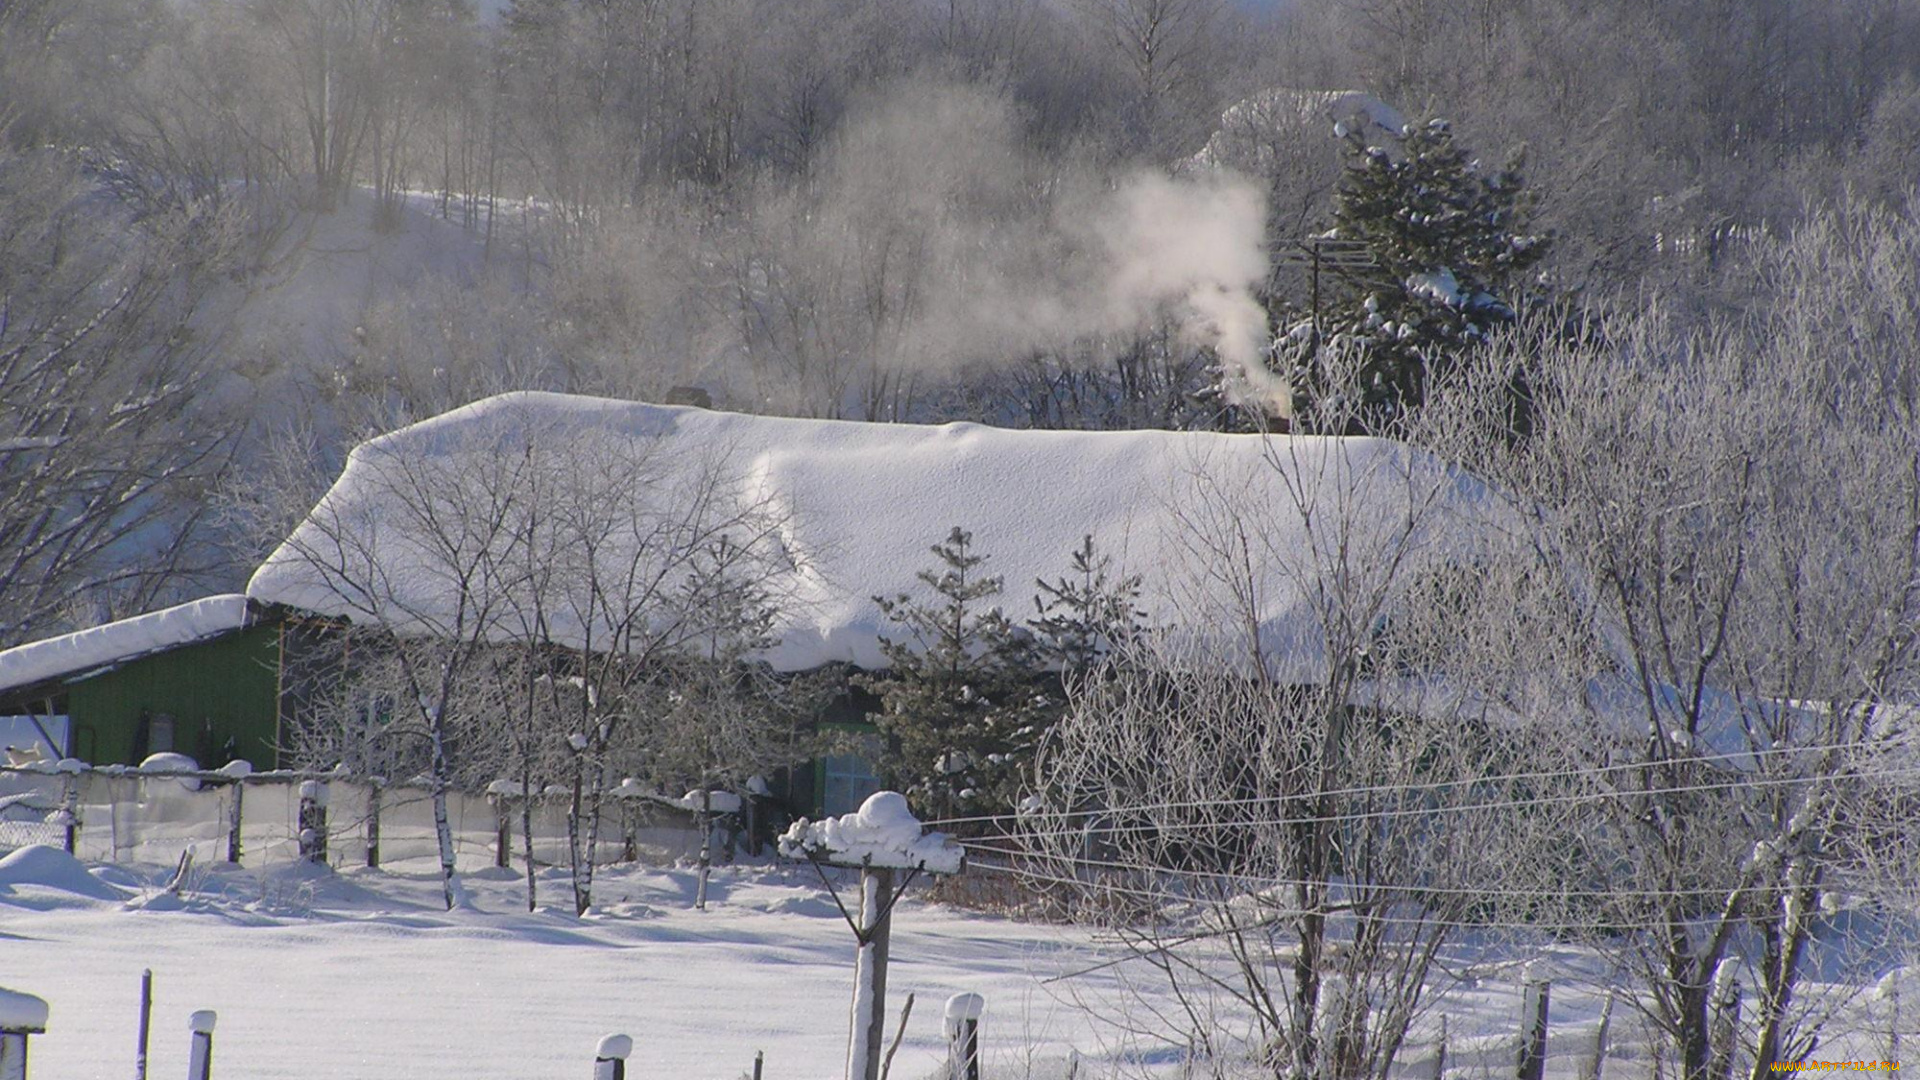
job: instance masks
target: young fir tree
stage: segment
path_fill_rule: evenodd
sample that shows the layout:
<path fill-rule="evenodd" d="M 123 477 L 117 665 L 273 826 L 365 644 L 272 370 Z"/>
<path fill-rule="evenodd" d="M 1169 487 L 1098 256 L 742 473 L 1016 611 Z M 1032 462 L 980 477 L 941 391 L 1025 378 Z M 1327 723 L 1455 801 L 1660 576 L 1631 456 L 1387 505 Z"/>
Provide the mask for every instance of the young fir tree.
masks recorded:
<path fill-rule="evenodd" d="M 881 699 L 883 709 L 873 717 L 888 745 L 882 771 L 936 816 L 1010 810 L 1024 780 L 1024 770 L 1057 702 L 1042 682 L 1042 665 L 1032 637 L 989 602 L 1003 591 L 1003 579 L 981 572 L 987 556 L 974 552 L 971 533 L 956 526 L 944 542 L 931 546 L 940 566 L 916 575 L 934 594 L 924 603 L 904 594 L 875 598 L 889 620 L 904 629 L 904 637 L 879 642 L 890 669 L 856 681 Z"/>
<path fill-rule="evenodd" d="M 1109 650 L 1140 632 L 1143 613 L 1136 606 L 1142 582 L 1140 575 L 1114 577 L 1111 557 L 1097 552 L 1091 536 L 1087 536 L 1070 557 L 1070 573 L 1055 581 L 1037 580 L 1036 618 L 1029 620 L 1043 660 L 1058 668 L 1064 685 L 1092 670 Z"/>
<path fill-rule="evenodd" d="M 1290 312 L 1275 347 L 1275 363 L 1292 381 L 1297 429 L 1318 431 L 1355 426 L 1378 430 L 1423 401 L 1429 377 L 1466 360 L 1494 328 L 1514 320 L 1514 303 L 1528 276 L 1549 250 L 1550 236 L 1528 232 L 1525 221 L 1534 200 L 1524 186 L 1518 154 L 1503 168 L 1488 172 L 1457 143 L 1446 120 L 1411 124 L 1397 143 L 1387 146 L 1368 145 L 1357 132 L 1347 132 L 1348 165 L 1335 198 L 1333 228 L 1317 239 L 1322 245 L 1366 252 L 1357 269 L 1346 259 L 1321 286 L 1320 309 Z"/>

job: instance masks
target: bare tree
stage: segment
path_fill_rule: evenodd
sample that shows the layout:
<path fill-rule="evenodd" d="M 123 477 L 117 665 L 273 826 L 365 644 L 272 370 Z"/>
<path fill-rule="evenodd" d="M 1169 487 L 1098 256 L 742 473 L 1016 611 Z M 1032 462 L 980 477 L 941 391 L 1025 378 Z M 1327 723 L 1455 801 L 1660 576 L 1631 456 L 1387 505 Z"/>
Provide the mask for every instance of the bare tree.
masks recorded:
<path fill-rule="evenodd" d="M 1563 572 L 1534 574 L 1476 595 L 1522 599 L 1465 615 L 1521 628 L 1486 665 L 1484 691 L 1560 728 L 1552 767 L 1596 822 L 1577 842 L 1586 871 L 1533 882 L 1528 904 L 1556 903 L 1568 929 L 1598 944 L 1646 991 L 1642 1003 L 1690 1078 L 1706 1077 L 1712 1052 L 1712 987 L 1725 970 L 1757 991 L 1749 1047 L 1754 1077 L 1814 1046 L 1827 1015 L 1816 1003 L 1797 999 L 1823 905 L 1870 857 L 1888 801 L 1873 792 L 1901 775 L 1888 759 L 1902 743 L 1916 676 L 1915 623 L 1920 617 L 1920 451 L 1905 326 L 1913 325 L 1914 219 L 1854 210 L 1821 217 L 1791 241 L 1767 250 L 1760 272 L 1782 300 L 1748 322 L 1688 327 L 1659 312 L 1609 322 L 1603 334 L 1571 343 L 1551 334 L 1515 335 L 1488 380 L 1525 370 L 1539 411 L 1531 438 L 1513 440 L 1495 413 L 1440 407 L 1422 436 L 1450 447 L 1530 509 L 1540 564 Z M 1450 404 L 1488 399 L 1460 386 Z"/>
<path fill-rule="evenodd" d="M 70 620 L 87 623 L 146 607 L 210 569 L 201 496 L 220 467 L 238 423 L 206 394 L 214 375 L 210 354 L 218 341 L 207 299 L 229 249 L 229 218 L 216 212 L 177 209 L 142 218 L 101 206 L 103 192 L 61 151 L 0 152 L 0 306 L 0 467 L 0 643 L 12 643 Z"/>

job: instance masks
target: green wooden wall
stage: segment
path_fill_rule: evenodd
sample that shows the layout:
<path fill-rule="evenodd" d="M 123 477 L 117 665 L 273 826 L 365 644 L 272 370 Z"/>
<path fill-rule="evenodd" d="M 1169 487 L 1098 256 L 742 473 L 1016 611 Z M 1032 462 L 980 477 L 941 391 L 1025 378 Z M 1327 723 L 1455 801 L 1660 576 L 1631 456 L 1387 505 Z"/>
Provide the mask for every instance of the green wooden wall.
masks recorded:
<path fill-rule="evenodd" d="M 142 749 L 141 717 L 165 713 L 174 717 L 173 750 L 193 756 L 203 767 L 216 767 L 237 756 L 260 768 L 273 768 L 277 760 L 279 626 L 267 623 L 225 636 L 139 659 L 67 686 L 67 708 L 74 724 L 77 749 L 94 764 L 137 763 Z"/>

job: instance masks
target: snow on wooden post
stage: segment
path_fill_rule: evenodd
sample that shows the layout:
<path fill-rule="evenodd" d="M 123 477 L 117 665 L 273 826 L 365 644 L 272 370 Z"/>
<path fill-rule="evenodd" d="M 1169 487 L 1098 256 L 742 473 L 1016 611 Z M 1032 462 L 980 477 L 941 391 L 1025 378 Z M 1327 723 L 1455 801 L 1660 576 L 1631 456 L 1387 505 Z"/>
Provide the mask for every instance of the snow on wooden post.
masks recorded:
<path fill-rule="evenodd" d="M 44 1000 L 33 995 L 0 988 L 0 1080 L 27 1080 L 28 1036 L 45 1032 L 49 1013 L 48 1006 Z"/>
<path fill-rule="evenodd" d="M 245 781 L 252 771 L 251 763 L 236 758 L 216 771 L 228 778 L 226 782 L 231 794 L 229 807 L 226 861 L 238 866 L 242 858 L 242 830 Z"/>
<path fill-rule="evenodd" d="M 1530 967 L 1523 976 L 1525 986 L 1523 1000 L 1517 1071 L 1518 1080 L 1542 1080 L 1546 1055 L 1550 996 L 1550 985 L 1547 980 L 1536 978 Z"/>
<path fill-rule="evenodd" d="M 189 1015 L 189 1026 L 192 1038 L 188 1076 L 188 1080 L 211 1080 L 212 1038 L 217 1018 L 216 1012 L 212 1010 L 198 1010 Z"/>
<path fill-rule="evenodd" d="M 594 1080 L 625 1080 L 625 1060 L 631 1055 L 633 1046 L 632 1039 L 625 1034 L 610 1034 L 601 1038 L 596 1049 Z"/>
<path fill-rule="evenodd" d="M 891 912 L 909 882 L 920 873 L 947 875 L 960 873 L 964 865 L 964 850 L 943 833 L 925 833 L 901 794 L 884 790 L 869 797 L 855 813 L 814 823 L 800 818 L 780 839 L 779 852 L 787 858 L 806 858 L 817 867 L 824 865 L 858 868 L 861 872 L 861 904 L 857 918 L 833 895 L 856 937 L 855 985 L 851 1012 L 847 1080 L 878 1080 L 884 1031 L 886 966 L 888 960 Z M 896 890 L 894 871 L 909 871 Z"/>
<path fill-rule="evenodd" d="M 866 866 L 861 872 L 861 900 L 859 926 L 864 933 L 855 956 L 855 991 L 851 1009 L 851 1029 L 847 1080 L 877 1080 L 884 1036 L 887 967 L 890 956 L 891 905 L 888 901 L 894 894 L 894 870 L 888 867 Z"/>
<path fill-rule="evenodd" d="M 324 781 L 308 780 L 301 783 L 299 791 L 298 826 L 299 856 L 304 861 L 323 864 L 327 858 L 327 811 L 329 795 L 328 785 Z"/>
<path fill-rule="evenodd" d="M 945 1031 L 949 1048 L 949 1068 L 950 1080 L 980 1080 L 979 1022 L 984 1009 L 984 999 L 980 994 L 962 993 L 949 998 L 945 1007 Z"/>

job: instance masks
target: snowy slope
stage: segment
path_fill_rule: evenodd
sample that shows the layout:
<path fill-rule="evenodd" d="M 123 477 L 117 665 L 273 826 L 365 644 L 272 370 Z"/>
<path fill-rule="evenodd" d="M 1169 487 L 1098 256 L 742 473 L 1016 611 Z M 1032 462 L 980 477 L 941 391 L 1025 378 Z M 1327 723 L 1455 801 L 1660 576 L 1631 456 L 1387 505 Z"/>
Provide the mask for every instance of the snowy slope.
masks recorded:
<path fill-rule="evenodd" d="M 62 675 L 89 670 L 227 633 L 247 625 L 248 605 L 245 595 L 229 594 L 207 598 L 93 628 L 0 651 L 0 690 L 12 689 Z"/>
<path fill-rule="evenodd" d="M 1236 585 L 1215 573 L 1216 549 L 1253 535 L 1245 555 L 1265 644 L 1314 672 L 1320 636 L 1307 579 L 1337 556 L 1352 574 L 1376 573 L 1401 546 L 1412 550 L 1401 570 L 1477 542 L 1500 509 L 1482 486 L 1415 450 L 1382 440 L 1160 432 L 1055 432 L 999 430 L 968 424 L 910 426 L 773 418 L 549 394 L 496 396 L 361 445 L 313 514 L 251 579 L 248 596 L 338 616 L 365 618 L 314 557 L 377 565 L 394 580 L 384 619 L 405 633 L 446 621 L 453 601 L 428 539 L 410 531 L 392 475 L 469 455 L 576 455 L 578 465 L 557 470 L 593 486 L 611 443 L 662 471 L 648 490 L 679 491 L 713 460 L 740 483 L 739 499 L 764 502 L 782 519 L 770 555 L 781 567 L 774 585 L 784 608 L 778 643 L 766 656 L 777 669 L 798 671 L 834 661 L 882 667 L 878 638 L 890 631 L 874 596 L 928 591 L 914 576 L 935 562 L 928 549 L 957 526 L 973 531 L 975 552 L 990 556 L 983 572 L 1005 577 L 1002 603 L 1016 619 L 1031 614 L 1035 580 L 1061 578 L 1084 535 L 1124 573 L 1141 573 L 1149 584 L 1141 603 L 1150 624 L 1203 631 L 1230 617 Z M 557 623 L 557 638 L 574 644 L 583 630 Z"/>

